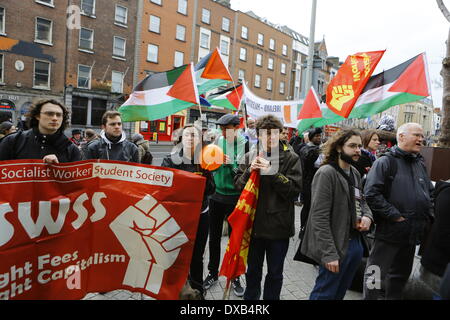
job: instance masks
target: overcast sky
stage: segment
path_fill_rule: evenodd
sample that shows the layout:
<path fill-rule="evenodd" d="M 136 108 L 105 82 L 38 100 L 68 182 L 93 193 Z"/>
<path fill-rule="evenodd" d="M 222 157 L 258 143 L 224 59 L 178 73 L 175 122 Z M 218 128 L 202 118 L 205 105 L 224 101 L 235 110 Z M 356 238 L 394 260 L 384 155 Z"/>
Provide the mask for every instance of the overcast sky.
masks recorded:
<path fill-rule="evenodd" d="M 387 50 L 374 73 L 375 74 L 395 66 L 409 59 L 422 52 L 426 52 L 430 78 L 432 82 L 432 96 L 435 107 L 442 107 L 442 88 L 438 88 L 434 81 L 442 82 L 440 74 L 441 62 L 445 54 L 445 43 L 449 29 L 449 24 L 440 11 L 435 0 L 317 0 L 315 36 L 315 42 L 325 38 L 329 56 L 338 56 L 343 62 L 349 54 L 365 51 Z M 251 10 L 260 17 L 264 17 L 273 23 L 286 25 L 309 38 L 311 7 L 312 0 L 231 0 L 231 8 L 245 12 Z M 450 0 L 444 1 L 450 11 Z"/>

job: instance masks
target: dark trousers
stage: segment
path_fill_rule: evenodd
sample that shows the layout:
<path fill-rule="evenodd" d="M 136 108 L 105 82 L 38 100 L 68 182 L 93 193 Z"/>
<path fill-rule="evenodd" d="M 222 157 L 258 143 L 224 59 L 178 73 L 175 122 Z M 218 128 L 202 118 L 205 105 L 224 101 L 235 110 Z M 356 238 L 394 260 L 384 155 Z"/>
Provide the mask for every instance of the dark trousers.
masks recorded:
<path fill-rule="evenodd" d="M 339 272 L 335 273 L 331 272 L 322 265 L 319 269 L 319 273 L 314 287 L 310 295 L 310 300 L 342 300 L 351 284 L 355 274 L 361 262 L 363 255 L 363 248 L 360 236 L 356 236 L 349 241 L 348 248 L 345 257 L 339 263 Z"/>
<path fill-rule="evenodd" d="M 224 219 L 228 217 L 233 211 L 235 207 L 236 203 L 232 204 L 229 204 L 218 202 L 210 198 L 209 207 L 210 218 L 209 233 L 209 247 L 210 257 L 208 267 L 209 272 L 213 275 L 218 275 L 220 261 L 221 255 L 221 243 L 222 231 Z M 230 234 L 232 230 L 229 228 Z"/>
<path fill-rule="evenodd" d="M 401 299 L 403 290 L 411 273 L 413 264 L 416 246 L 408 244 L 399 244 L 389 243 L 382 240 L 376 239 L 367 262 L 366 272 L 364 276 L 363 293 L 363 298 L 367 300 L 376 300 L 380 298 L 380 291 L 384 288 L 386 299 L 391 300 Z"/>
<path fill-rule="evenodd" d="M 265 278 L 263 298 L 265 300 L 279 300 L 283 281 L 283 272 L 284 262 L 289 246 L 289 239 L 275 240 L 251 238 L 248 256 L 248 266 L 246 274 L 246 288 L 244 296 L 244 300 L 259 300 L 261 293 L 261 284 L 264 259 L 266 255 L 267 262 L 267 274 Z"/>
<path fill-rule="evenodd" d="M 200 215 L 199 223 L 196 235 L 196 240 L 195 240 L 192 258 L 190 266 L 189 282 L 192 288 L 199 290 L 203 294 L 204 291 L 203 286 L 203 257 L 207 241 L 209 225 L 209 213 L 205 212 Z"/>

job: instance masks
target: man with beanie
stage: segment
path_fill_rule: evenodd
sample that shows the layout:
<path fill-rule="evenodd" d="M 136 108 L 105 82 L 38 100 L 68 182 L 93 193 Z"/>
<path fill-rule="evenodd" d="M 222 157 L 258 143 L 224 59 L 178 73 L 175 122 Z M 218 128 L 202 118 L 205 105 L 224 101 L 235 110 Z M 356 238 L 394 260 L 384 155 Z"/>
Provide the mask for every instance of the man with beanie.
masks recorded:
<path fill-rule="evenodd" d="M 72 138 L 70 138 L 70 142 L 71 141 L 78 147 L 80 147 L 82 141 L 81 134 L 82 136 L 82 131 L 78 129 L 73 129 L 72 132 Z"/>
<path fill-rule="evenodd" d="M 84 159 L 101 159 L 122 161 L 139 163 L 139 154 L 138 147 L 133 143 L 126 140 L 126 136 L 122 129 L 122 124 L 120 112 L 109 110 L 111 111 L 106 111 L 102 118 L 102 130 L 100 134 L 100 139 L 89 145 L 84 155 Z"/>
<path fill-rule="evenodd" d="M 222 149 L 225 156 L 224 162 L 214 173 L 214 179 L 216 187 L 215 193 L 210 197 L 210 214 L 209 247 L 210 257 L 208 267 L 209 273 L 204 282 L 204 288 L 207 290 L 218 281 L 218 275 L 221 253 L 220 251 L 223 222 L 233 211 L 241 193 L 235 187 L 234 182 L 234 178 L 237 173 L 239 163 L 249 149 L 247 140 L 239 132 L 240 121 L 238 115 L 226 114 L 219 119 L 217 123 L 220 127 L 222 131 L 222 135 L 218 140 L 217 144 Z M 244 290 L 240 283 L 240 279 L 238 276 L 232 283 L 234 293 L 238 296 L 243 296 Z"/>

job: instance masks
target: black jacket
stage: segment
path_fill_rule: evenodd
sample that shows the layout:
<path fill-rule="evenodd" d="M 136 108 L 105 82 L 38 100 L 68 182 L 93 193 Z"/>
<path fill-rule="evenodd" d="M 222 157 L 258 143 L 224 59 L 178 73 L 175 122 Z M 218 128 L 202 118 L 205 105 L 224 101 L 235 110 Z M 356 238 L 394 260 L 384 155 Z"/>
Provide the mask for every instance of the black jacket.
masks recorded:
<path fill-rule="evenodd" d="M 183 157 L 183 150 L 179 151 L 178 158 L 174 152 L 164 158 L 161 166 L 164 167 L 176 169 L 190 172 L 199 174 L 206 178 L 206 182 L 201 212 L 205 211 L 206 208 L 208 208 L 208 197 L 215 192 L 215 185 L 213 177 L 211 172 L 206 170 L 202 169 L 199 164 L 194 164 L 192 160 Z M 175 164 L 173 160 L 175 157 L 182 162 L 179 164 Z"/>
<path fill-rule="evenodd" d="M 428 221 L 433 215 L 432 197 L 433 186 L 427 175 L 422 156 L 408 153 L 395 146 L 390 151 L 391 155 L 383 156 L 376 160 L 368 174 L 364 190 L 366 200 L 374 216 L 376 225 L 375 238 L 393 243 L 414 244 L 420 243 Z M 396 166 L 396 172 L 392 172 L 389 156 L 394 158 Z M 403 216 L 406 220 L 402 222 L 395 222 L 395 220 Z M 390 190 L 388 195 L 386 190 Z"/>
<path fill-rule="evenodd" d="M 33 128 L 26 131 L 21 131 L 7 136 L 0 142 L 0 160 L 31 159 L 41 159 L 50 154 L 55 154 L 57 157 L 60 163 L 77 161 L 81 160 L 81 155 L 79 149 L 62 133 L 58 131 L 58 132 L 52 135 L 42 135 L 37 128 Z"/>
<path fill-rule="evenodd" d="M 133 143 L 124 139 L 124 133 L 122 138 L 119 142 L 115 143 L 111 143 L 105 139 L 104 135 L 97 140 L 91 144 L 89 144 L 83 155 L 84 159 L 100 159 L 122 161 L 139 163 L 139 151 L 137 146 Z"/>
<path fill-rule="evenodd" d="M 255 238 L 276 239 L 285 239 L 294 235 L 294 220 L 295 214 L 294 201 L 296 200 L 301 189 L 302 175 L 302 171 L 299 158 L 292 149 L 280 142 L 278 172 L 271 175 L 261 175 L 259 193 L 252 234 Z M 245 155 L 246 162 L 238 167 L 238 171 L 235 177 L 235 185 L 238 190 L 243 190 L 250 176 L 250 165 L 252 161 L 259 152 L 256 148 Z M 275 157 L 270 160 L 273 167 L 277 165 Z"/>
<path fill-rule="evenodd" d="M 318 169 L 315 166 L 315 162 L 319 156 L 320 152 L 320 147 L 310 142 L 300 149 L 299 154 L 301 161 L 303 172 L 303 192 L 310 190 L 314 176 Z"/>
<path fill-rule="evenodd" d="M 426 269 L 437 275 L 442 277 L 445 271 L 446 266 L 450 263 L 450 186 L 450 182 L 439 181 L 436 185 L 435 196 L 435 220 L 432 228 L 430 241 L 425 250 L 421 262 Z"/>

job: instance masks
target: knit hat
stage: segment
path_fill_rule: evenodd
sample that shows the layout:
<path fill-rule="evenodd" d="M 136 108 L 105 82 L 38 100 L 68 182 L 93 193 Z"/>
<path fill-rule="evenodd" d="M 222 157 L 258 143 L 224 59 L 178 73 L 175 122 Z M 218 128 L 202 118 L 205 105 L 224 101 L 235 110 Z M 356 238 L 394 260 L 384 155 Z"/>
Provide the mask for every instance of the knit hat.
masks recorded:
<path fill-rule="evenodd" d="M 142 138 L 143 140 L 143 135 L 139 133 L 135 133 L 134 135 L 133 133 L 131 140 L 135 143 L 141 140 Z"/>

